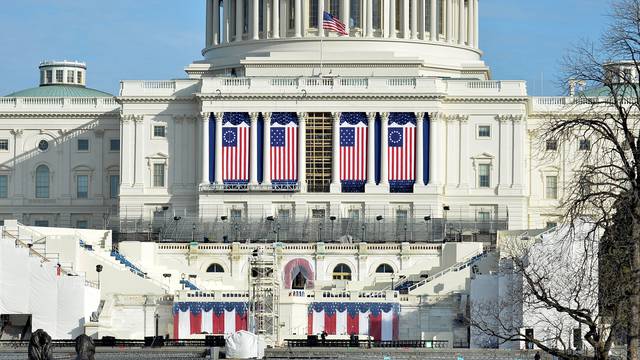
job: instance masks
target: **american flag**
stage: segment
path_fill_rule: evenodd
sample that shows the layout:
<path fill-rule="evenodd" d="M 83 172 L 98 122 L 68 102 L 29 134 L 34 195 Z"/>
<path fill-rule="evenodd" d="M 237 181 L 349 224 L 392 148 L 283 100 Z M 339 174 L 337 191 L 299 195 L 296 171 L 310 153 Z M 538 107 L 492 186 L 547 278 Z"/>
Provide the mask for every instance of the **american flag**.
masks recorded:
<path fill-rule="evenodd" d="M 362 181 L 366 180 L 367 158 L 367 127 L 361 124 L 354 126 L 346 127 L 343 125 L 340 129 L 340 173 L 341 181 Z"/>
<path fill-rule="evenodd" d="M 328 12 L 325 11 L 323 14 L 323 28 L 327 30 L 336 32 L 341 35 L 350 35 L 346 31 L 346 27 L 344 23 L 338 19 Z"/>
<path fill-rule="evenodd" d="M 249 175 L 249 134 L 250 128 L 245 122 L 237 126 L 223 126 L 222 133 L 223 182 L 247 182 Z"/>
<path fill-rule="evenodd" d="M 388 168 L 390 181 L 411 181 L 415 180 L 415 125 L 408 123 L 401 126 L 388 127 Z"/>
<path fill-rule="evenodd" d="M 291 123 L 285 126 L 275 124 L 271 126 L 270 132 L 271 144 L 271 175 L 272 181 L 290 182 L 297 181 L 297 138 L 298 130 L 295 124 Z"/>

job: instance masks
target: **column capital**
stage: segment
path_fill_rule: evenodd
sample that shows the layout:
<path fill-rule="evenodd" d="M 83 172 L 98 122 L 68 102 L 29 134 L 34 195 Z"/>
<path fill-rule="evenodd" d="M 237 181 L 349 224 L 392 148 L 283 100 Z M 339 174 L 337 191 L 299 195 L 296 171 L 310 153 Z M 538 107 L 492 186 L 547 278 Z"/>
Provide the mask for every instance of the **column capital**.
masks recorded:
<path fill-rule="evenodd" d="M 415 112 L 416 120 L 422 122 L 424 120 L 425 112 Z"/>
<path fill-rule="evenodd" d="M 204 122 L 208 122 L 210 119 L 211 113 L 209 112 L 201 112 L 200 115 L 200 119 Z"/>
<path fill-rule="evenodd" d="M 305 123 L 307 118 L 307 113 L 305 112 L 299 112 L 296 114 L 299 122 Z"/>
<path fill-rule="evenodd" d="M 259 112 L 252 112 L 250 113 L 249 114 L 251 123 L 253 123 L 257 122 L 260 114 Z"/>
<path fill-rule="evenodd" d="M 341 116 L 341 112 L 333 112 L 332 115 L 333 120 L 339 122 Z"/>
<path fill-rule="evenodd" d="M 102 138 L 104 136 L 105 130 L 103 129 L 98 129 L 94 130 L 94 133 L 97 138 Z"/>
<path fill-rule="evenodd" d="M 23 133 L 23 130 L 21 129 L 14 129 L 10 130 L 10 133 L 16 137 L 21 137 Z"/>
<path fill-rule="evenodd" d="M 502 114 L 496 116 L 496 120 L 502 123 L 503 122 L 519 122 L 523 120 L 524 116 L 520 114 Z"/>
<path fill-rule="evenodd" d="M 390 113 L 388 112 L 384 112 L 380 113 L 381 116 L 384 121 L 388 121 L 389 119 Z"/>
<path fill-rule="evenodd" d="M 269 112 L 263 112 L 262 115 L 264 120 L 269 123 L 270 126 L 271 119 L 271 115 L 273 115 Z"/>
<path fill-rule="evenodd" d="M 367 112 L 367 117 L 369 122 L 371 122 L 375 121 L 377 114 L 377 112 L 369 112 L 368 114 Z"/>
<path fill-rule="evenodd" d="M 222 122 L 223 120 L 224 113 L 222 112 L 217 112 L 213 115 L 215 115 L 215 118 L 216 122 Z"/>

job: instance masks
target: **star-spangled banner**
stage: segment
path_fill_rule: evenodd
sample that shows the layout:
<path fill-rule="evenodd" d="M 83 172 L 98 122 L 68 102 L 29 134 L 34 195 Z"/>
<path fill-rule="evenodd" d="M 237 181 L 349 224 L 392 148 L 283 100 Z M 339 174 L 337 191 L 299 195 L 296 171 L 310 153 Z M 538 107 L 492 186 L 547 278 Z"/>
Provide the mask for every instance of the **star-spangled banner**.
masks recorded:
<path fill-rule="evenodd" d="M 249 174 L 250 124 L 249 113 L 236 113 L 224 113 L 223 119 L 222 136 L 222 175 L 224 183 L 244 183 L 248 182 Z"/>
<path fill-rule="evenodd" d="M 367 179 L 367 163 L 368 135 L 367 118 L 365 113 L 342 113 L 340 121 L 340 178 L 342 183 L 349 185 L 363 184 Z"/>
<path fill-rule="evenodd" d="M 298 122 L 296 113 L 272 113 L 272 122 L 270 132 L 270 155 L 271 159 L 270 164 L 271 179 L 273 183 L 290 183 L 297 182 L 298 176 Z"/>
<path fill-rule="evenodd" d="M 388 138 L 388 168 L 389 180 L 393 187 L 395 181 L 405 183 L 415 181 L 416 142 L 416 118 L 414 113 L 391 113 L 389 117 Z"/>

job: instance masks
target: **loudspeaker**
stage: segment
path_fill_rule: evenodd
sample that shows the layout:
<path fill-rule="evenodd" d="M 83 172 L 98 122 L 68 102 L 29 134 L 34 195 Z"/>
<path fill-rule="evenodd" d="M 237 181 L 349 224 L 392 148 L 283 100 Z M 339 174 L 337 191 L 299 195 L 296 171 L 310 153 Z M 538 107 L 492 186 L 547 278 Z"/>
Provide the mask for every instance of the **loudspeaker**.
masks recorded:
<path fill-rule="evenodd" d="M 115 337 L 111 336 L 103 336 L 102 339 L 102 345 L 106 347 L 115 347 L 116 343 L 115 341 Z"/>
<path fill-rule="evenodd" d="M 357 335 L 353 335 L 350 337 L 350 341 L 349 343 L 350 347 L 359 347 L 359 336 Z"/>
<path fill-rule="evenodd" d="M 215 345 L 215 337 L 212 335 L 206 335 L 205 338 L 205 347 L 214 347 Z"/>
<path fill-rule="evenodd" d="M 317 347 L 318 345 L 318 336 L 316 335 L 308 335 L 307 338 L 307 347 Z"/>
<path fill-rule="evenodd" d="M 145 347 L 149 347 L 152 346 L 154 338 L 153 336 L 146 336 L 148 337 L 144 337 L 144 345 Z"/>

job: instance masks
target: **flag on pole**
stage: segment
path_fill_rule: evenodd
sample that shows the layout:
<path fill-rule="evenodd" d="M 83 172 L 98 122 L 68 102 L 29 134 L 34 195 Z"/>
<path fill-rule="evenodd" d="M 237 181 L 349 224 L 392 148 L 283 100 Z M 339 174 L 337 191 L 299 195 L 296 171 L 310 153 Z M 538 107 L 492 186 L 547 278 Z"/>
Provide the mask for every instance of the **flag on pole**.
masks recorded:
<path fill-rule="evenodd" d="M 338 34 L 347 36 L 349 35 L 346 31 L 346 27 L 344 23 L 330 13 L 325 11 L 323 14 L 323 29 L 336 32 Z"/>

